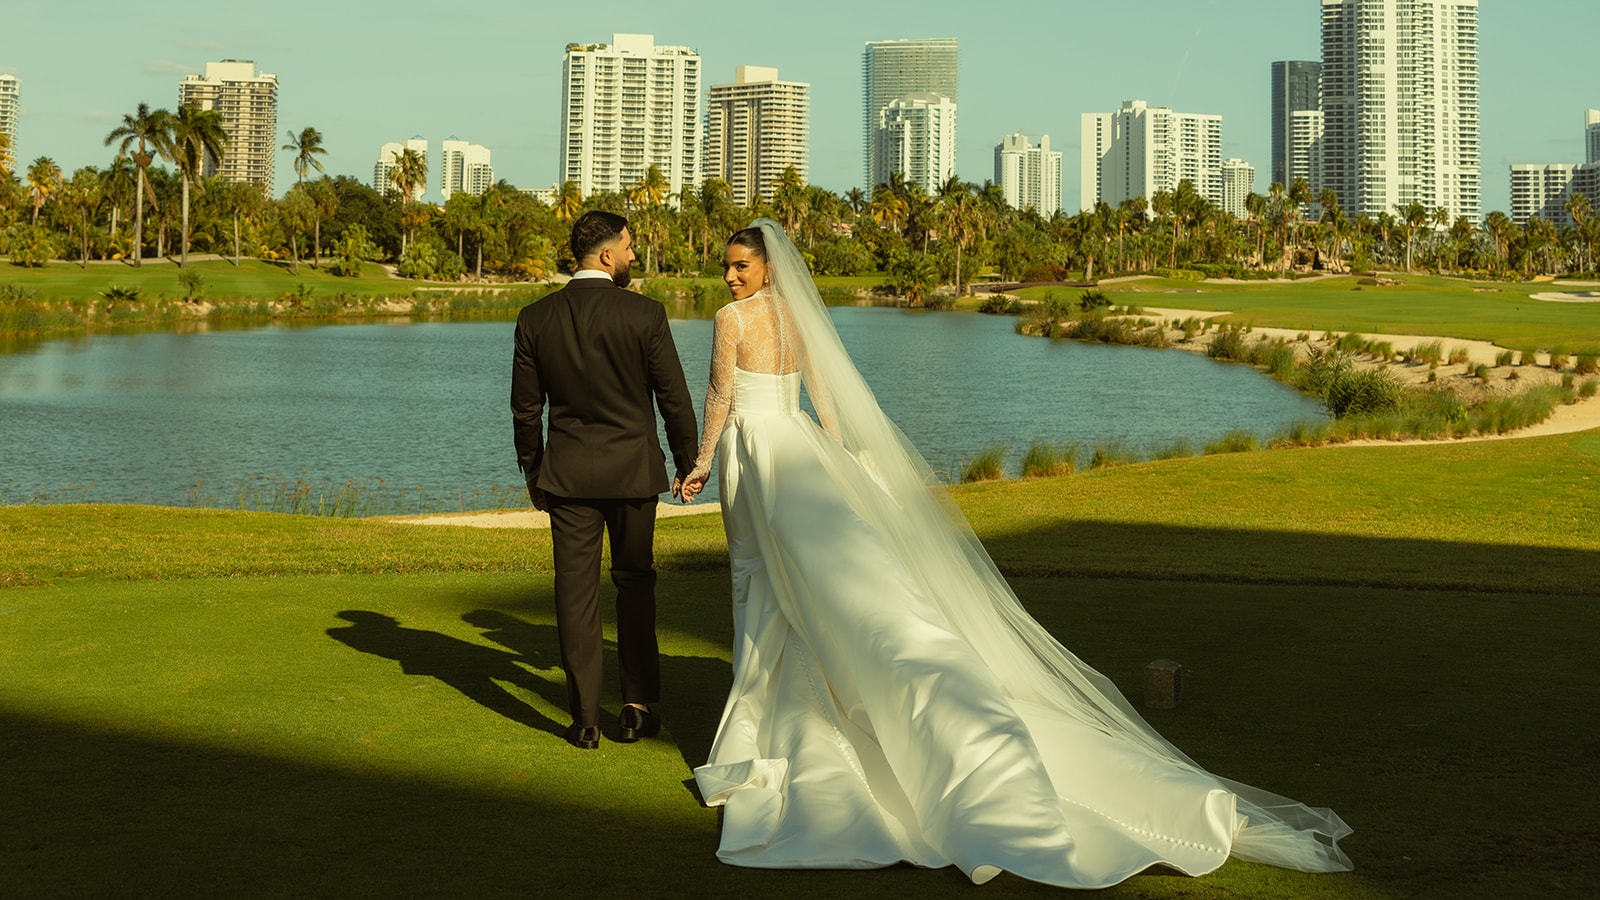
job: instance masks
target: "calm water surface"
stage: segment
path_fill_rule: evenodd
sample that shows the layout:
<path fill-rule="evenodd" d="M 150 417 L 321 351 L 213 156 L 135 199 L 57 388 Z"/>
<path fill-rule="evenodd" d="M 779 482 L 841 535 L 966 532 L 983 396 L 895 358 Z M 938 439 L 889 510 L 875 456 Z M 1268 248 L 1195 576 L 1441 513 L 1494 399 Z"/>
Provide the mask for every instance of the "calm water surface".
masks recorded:
<path fill-rule="evenodd" d="M 196 492 L 226 498 L 249 478 L 421 486 L 435 499 L 464 497 L 519 483 L 508 404 L 513 322 L 268 326 L 249 330 L 91 336 L 21 345 L 0 356 L 0 498 L 10 503 L 75 484 L 72 499 L 185 505 Z M 1013 440 L 1012 470 L 1030 439 L 1091 444 L 1119 439 L 1135 450 L 1184 438 L 1197 447 L 1239 427 L 1264 435 L 1291 421 L 1321 417 L 1320 405 L 1246 367 L 1217 363 L 1195 354 L 1017 337 L 1011 317 L 844 307 L 832 310 L 839 333 L 884 407 L 936 468 L 956 473 L 962 461 L 996 440 Z M 698 410 L 705 396 L 712 322 L 673 321 L 673 331 Z"/>

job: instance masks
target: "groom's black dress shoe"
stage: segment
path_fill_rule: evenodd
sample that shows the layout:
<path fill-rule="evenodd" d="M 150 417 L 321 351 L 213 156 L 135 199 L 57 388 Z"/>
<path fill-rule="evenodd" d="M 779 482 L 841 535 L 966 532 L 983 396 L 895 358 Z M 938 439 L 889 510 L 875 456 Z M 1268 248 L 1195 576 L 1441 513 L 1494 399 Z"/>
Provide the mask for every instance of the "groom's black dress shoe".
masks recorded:
<path fill-rule="evenodd" d="M 565 737 L 568 742 L 580 749 L 598 749 L 600 741 L 600 730 L 598 726 L 583 726 L 573 722 L 566 731 Z"/>
<path fill-rule="evenodd" d="M 619 741 L 625 743 L 655 736 L 660 731 L 661 721 L 659 715 L 651 711 L 632 706 L 624 705 L 619 717 L 620 733 Z"/>

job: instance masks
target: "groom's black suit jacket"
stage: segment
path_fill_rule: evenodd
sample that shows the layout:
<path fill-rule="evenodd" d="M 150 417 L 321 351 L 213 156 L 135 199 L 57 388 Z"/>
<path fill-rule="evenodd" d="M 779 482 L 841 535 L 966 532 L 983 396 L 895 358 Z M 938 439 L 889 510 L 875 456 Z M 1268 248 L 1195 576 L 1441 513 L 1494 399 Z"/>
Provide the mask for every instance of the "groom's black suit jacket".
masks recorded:
<path fill-rule="evenodd" d="M 607 279 L 583 278 L 522 309 L 516 329 L 511 402 L 519 464 L 529 485 L 561 498 L 647 498 L 666 492 L 671 487 L 657 433 L 654 405 L 659 407 L 677 470 L 687 475 L 699 450 L 695 413 L 662 304 L 619 288 Z M 546 444 L 542 419 L 548 405 L 550 433 Z"/>

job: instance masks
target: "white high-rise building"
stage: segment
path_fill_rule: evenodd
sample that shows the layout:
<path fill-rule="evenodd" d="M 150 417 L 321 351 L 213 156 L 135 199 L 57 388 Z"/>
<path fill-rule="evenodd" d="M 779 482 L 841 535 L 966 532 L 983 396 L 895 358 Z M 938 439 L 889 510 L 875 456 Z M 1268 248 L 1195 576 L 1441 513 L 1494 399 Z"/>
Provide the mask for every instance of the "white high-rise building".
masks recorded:
<path fill-rule="evenodd" d="M 757 195 L 769 200 L 774 197 L 774 184 L 791 165 L 804 181 L 808 175 L 809 84 L 779 81 L 777 68 L 737 66 L 734 83 L 711 86 L 703 164 L 705 178 L 721 178 L 730 185 L 734 202 L 748 206 Z"/>
<path fill-rule="evenodd" d="M 19 158 L 17 148 L 18 122 L 20 115 L 20 82 L 16 77 L 8 74 L 0 74 L 0 134 L 6 135 L 9 139 L 10 154 L 14 160 Z M 11 168 L 15 172 L 15 163 Z"/>
<path fill-rule="evenodd" d="M 418 135 L 401 143 L 390 142 L 382 145 L 374 169 L 372 187 L 381 194 L 386 195 L 391 191 L 396 189 L 391 175 L 396 169 L 396 158 L 404 150 L 408 149 L 418 152 L 426 162 L 428 154 L 428 141 Z M 426 191 L 426 177 L 413 187 L 411 198 L 420 203 Z"/>
<path fill-rule="evenodd" d="M 1585 112 L 1585 128 L 1586 162 L 1590 164 L 1600 163 L 1600 110 L 1588 108 Z"/>
<path fill-rule="evenodd" d="M 938 94 L 953 103 L 959 103 L 959 58 L 957 40 L 953 38 L 897 40 L 866 42 L 862 64 L 863 86 L 864 177 L 868 180 L 864 188 L 869 194 L 875 185 L 884 182 L 873 179 L 884 169 L 877 162 L 878 134 L 884 109 L 892 102 L 913 94 Z"/>
<path fill-rule="evenodd" d="M 474 196 L 482 196 L 494 183 L 494 174 L 491 163 L 491 153 L 486 147 L 462 141 L 453 135 L 441 143 L 441 157 L 439 171 L 440 194 L 447 203 L 453 193 L 463 191 Z"/>
<path fill-rule="evenodd" d="M 1511 220 L 1519 226 L 1536 217 L 1564 226 L 1572 224 L 1563 207 L 1570 198 L 1575 175 L 1580 167 L 1576 164 L 1520 164 L 1510 166 L 1511 192 Z"/>
<path fill-rule="evenodd" d="M 180 83 L 180 104 L 219 112 L 228 138 L 220 164 L 213 163 L 208 155 L 201 170 L 204 177 L 218 176 L 225 182 L 257 184 L 269 197 L 272 193 L 279 136 L 277 129 L 277 75 L 260 73 L 253 61 L 228 59 L 218 62 L 207 62 L 204 76 L 188 75 Z"/>
<path fill-rule="evenodd" d="M 1150 201 L 1157 191 L 1174 192 L 1182 181 L 1189 180 L 1197 192 L 1216 205 L 1223 203 L 1221 115 L 1177 113 L 1165 107 L 1152 107 L 1142 100 L 1124 101 L 1118 112 L 1082 114 L 1081 123 L 1080 189 L 1082 210 L 1092 210 L 1100 200 L 1114 206 L 1139 195 Z"/>
<path fill-rule="evenodd" d="M 1008 204 L 1017 209 L 1031 208 L 1047 219 L 1060 210 L 1061 202 L 1062 152 L 1050 150 L 1050 140 L 1048 134 L 1041 137 L 1039 146 L 1033 148 L 1027 136 L 1018 133 L 1005 136 L 995 147 L 995 170 L 994 183 L 1000 185 Z"/>
<path fill-rule="evenodd" d="M 1585 112 L 1585 143 L 1588 161 L 1583 164 L 1522 164 L 1510 166 L 1512 204 L 1510 217 L 1515 224 L 1522 225 L 1535 216 L 1563 228 L 1576 225 L 1565 205 L 1577 194 L 1583 194 L 1590 202 L 1592 210 L 1600 206 L 1600 159 L 1596 159 L 1600 132 L 1600 111 L 1590 109 Z"/>
<path fill-rule="evenodd" d="M 1285 174 L 1288 180 L 1282 183 L 1285 190 L 1289 190 L 1297 180 L 1305 180 L 1313 198 L 1320 196 L 1323 183 L 1323 162 L 1322 145 L 1325 127 L 1324 114 L 1319 110 L 1302 110 L 1291 113 L 1288 130 L 1288 149 Z M 1321 214 L 1320 203 L 1314 199 L 1301 214 L 1310 220 L 1320 219 Z"/>
<path fill-rule="evenodd" d="M 1238 158 L 1229 158 L 1222 163 L 1222 209 L 1238 218 L 1244 218 L 1248 215 L 1247 198 L 1255 189 L 1255 168 L 1248 163 Z"/>
<path fill-rule="evenodd" d="M 957 105 L 949 98 L 938 94 L 916 93 L 891 101 L 881 112 L 874 151 L 875 169 L 872 181 L 873 185 L 889 183 L 891 173 L 900 172 L 906 182 L 920 184 L 929 195 L 935 194 L 944 183 L 955 174 Z"/>
<path fill-rule="evenodd" d="M 687 46 L 655 46 L 653 35 L 614 34 L 611 44 L 568 44 L 564 58 L 558 182 L 575 181 L 584 197 L 598 191 L 623 192 L 643 180 L 649 165 L 656 165 L 666 179 L 669 192 L 679 192 L 684 185 L 698 185 L 701 179 L 702 120 L 701 57 Z"/>
<path fill-rule="evenodd" d="M 1350 215 L 1391 213 L 1417 202 L 1430 211 L 1443 207 L 1452 219 L 1463 216 L 1478 222 L 1481 210 L 1478 30 L 1478 0 L 1322 0 L 1322 108 L 1325 118 L 1322 185 L 1334 189 L 1340 204 Z"/>

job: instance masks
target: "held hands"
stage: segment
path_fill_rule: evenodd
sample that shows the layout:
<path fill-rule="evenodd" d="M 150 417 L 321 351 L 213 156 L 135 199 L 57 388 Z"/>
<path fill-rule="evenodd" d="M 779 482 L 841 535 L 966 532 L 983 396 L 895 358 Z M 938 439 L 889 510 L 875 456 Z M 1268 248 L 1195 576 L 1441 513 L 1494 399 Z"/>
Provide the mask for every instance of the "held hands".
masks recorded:
<path fill-rule="evenodd" d="M 679 498 L 686 504 L 693 502 L 694 497 L 702 491 L 708 479 L 706 475 L 688 479 L 680 474 L 675 478 L 672 490 L 673 495 Z"/>

